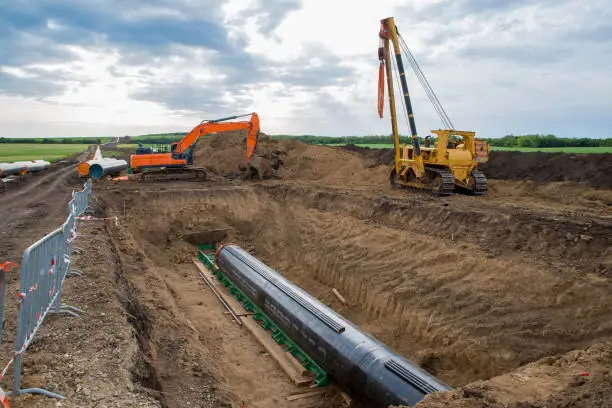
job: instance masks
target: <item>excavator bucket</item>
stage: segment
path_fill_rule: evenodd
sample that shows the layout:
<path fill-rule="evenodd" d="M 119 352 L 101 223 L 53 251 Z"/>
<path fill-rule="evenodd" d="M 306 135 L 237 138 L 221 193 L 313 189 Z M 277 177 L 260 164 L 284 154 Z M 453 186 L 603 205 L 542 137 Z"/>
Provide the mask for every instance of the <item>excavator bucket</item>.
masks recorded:
<path fill-rule="evenodd" d="M 269 171 L 270 166 L 266 159 L 258 156 L 251 161 L 250 165 L 250 169 L 251 177 L 257 176 L 258 179 L 262 181 Z"/>
<path fill-rule="evenodd" d="M 182 235 L 182 239 L 192 244 L 197 246 L 206 245 L 215 245 L 224 240 L 227 236 L 227 229 L 215 229 L 211 230 L 204 230 L 187 233 Z"/>

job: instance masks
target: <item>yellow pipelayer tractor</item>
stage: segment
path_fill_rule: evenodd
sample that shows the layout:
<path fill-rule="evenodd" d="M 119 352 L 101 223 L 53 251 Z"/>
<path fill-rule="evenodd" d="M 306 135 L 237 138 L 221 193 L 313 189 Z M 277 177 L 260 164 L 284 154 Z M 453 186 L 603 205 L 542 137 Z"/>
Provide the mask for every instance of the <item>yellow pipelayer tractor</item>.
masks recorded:
<path fill-rule="evenodd" d="M 451 195 L 455 190 L 455 186 L 477 195 L 485 194 L 487 187 L 487 181 L 483 173 L 477 170 L 478 164 L 488 160 L 489 147 L 486 142 L 475 138 L 475 132 L 455 130 L 453 125 L 409 49 L 398 32 L 393 17 L 382 19 L 379 35 L 381 43 L 378 52 L 380 62 L 378 90 L 378 116 L 383 117 L 385 79 L 386 75 L 395 153 L 395 164 L 390 175 L 390 184 L 395 187 L 409 187 L 430 190 L 440 195 Z M 430 131 L 438 137 L 434 147 L 421 147 L 418 138 L 401 55 L 403 50 L 418 79 L 446 128 Z M 401 101 L 405 106 L 411 133 L 412 145 L 400 147 L 393 84 L 394 71 L 399 78 L 404 97 Z M 392 42 L 395 53 L 395 61 L 390 57 L 391 47 Z M 392 69 L 393 64 L 396 69 Z"/>

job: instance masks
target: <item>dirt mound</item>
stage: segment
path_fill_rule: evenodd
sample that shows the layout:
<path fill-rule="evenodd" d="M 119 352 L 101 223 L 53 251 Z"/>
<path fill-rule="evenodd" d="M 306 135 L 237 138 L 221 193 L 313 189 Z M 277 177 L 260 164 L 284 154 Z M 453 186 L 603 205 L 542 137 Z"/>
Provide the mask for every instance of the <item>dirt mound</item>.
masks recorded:
<path fill-rule="evenodd" d="M 601 343 L 583 350 L 576 350 L 557 357 L 548 357 L 509 373 L 493 378 L 488 381 L 477 382 L 452 392 L 429 395 L 416 406 L 423 408 L 570 408 L 595 408 L 612 406 L 611 378 L 609 368 L 612 363 L 612 343 Z"/>
<path fill-rule="evenodd" d="M 488 163 L 478 166 L 490 179 L 507 180 L 528 180 L 540 182 L 559 182 L 566 181 L 583 183 L 595 188 L 612 188 L 612 179 L 608 175 L 612 170 L 612 154 L 577 154 L 533 152 L 527 153 L 511 151 L 491 151 Z M 376 165 L 389 165 L 393 163 L 394 157 L 393 149 L 383 149 L 362 147 L 351 144 L 342 146 L 342 149 L 359 154 L 363 158 L 374 161 Z"/>
<path fill-rule="evenodd" d="M 582 182 L 596 188 L 612 188 L 612 179 L 609 175 L 612 171 L 612 154 L 577 154 L 533 152 L 529 153 L 504 151 L 493 151 L 490 155 L 489 162 L 479 167 L 491 178 L 509 180 L 531 180 L 541 182 L 564 181 Z"/>
<path fill-rule="evenodd" d="M 344 183 L 353 183 L 361 185 L 380 185 L 386 183 L 387 168 L 376 168 L 380 162 L 376 157 L 365 157 L 360 153 L 348 151 L 333 147 L 305 144 L 299 141 L 287 140 L 275 140 L 261 133 L 256 155 L 265 158 L 274 170 L 274 177 L 291 180 L 296 179 L 314 181 L 320 181 L 331 184 Z M 198 143 L 194 153 L 194 164 L 204 167 L 216 174 L 227 176 L 235 175 L 239 170 L 239 166 L 246 164 L 246 135 L 244 131 L 235 131 L 211 136 Z"/>

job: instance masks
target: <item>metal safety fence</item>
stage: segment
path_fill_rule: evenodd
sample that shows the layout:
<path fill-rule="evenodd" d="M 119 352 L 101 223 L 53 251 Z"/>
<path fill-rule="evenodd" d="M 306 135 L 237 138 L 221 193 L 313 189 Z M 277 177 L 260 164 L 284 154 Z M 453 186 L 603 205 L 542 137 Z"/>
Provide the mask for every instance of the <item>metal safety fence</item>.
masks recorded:
<path fill-rule="evenodd" d="M 52 313 L 65 314 L 77 317 L 84 311 L 72 306 L 62 305 L 61 300 L 62 287 L 66 278 L 71 272 L 71 257 L 73 250 L 73 243 L 77 235 L 77 220 L 79 216 L 87 211 L 92 188 L 91 179 L 85 183 L 83 190 L 74 192 L 68 206 L 68 217 L 62 225 L 26 249 L 23 255 L 21 268 L 18 311 L 16 346 L 15 355 L 0 374 L 0 379 L 4 376 L 9 366 L 14 363 L 14 373 L 13 394 L 36 393 L 63 400 L 63 396 L 41 388 L 21 388 L 22 372 L 22 358 L 48 314 Z M 3 276 L 0 297 L 4 292 L 5 280 Z M 3 312 L 3 300 L 0 306 Z"/>
<path fill-rule="evenodd" d="M 0 271 L 1 275 L 0 280 L 0 345 L 1 345 L 4 326 L 4 322 L 5 298 L 7 282 L 7 274 L 16 264 L 10 261 L 0 262 Z"/>
<path fill-rule="evenodd" d="M 87 210 L 89 203 L 89 198 L 92 191 L 92 182 L 89 178 L 84 185 L 84 189 L 81 191 L 73 192 L 72 202 L 74 205 L 74 210 L 77 216 L 83 214 Z"/>

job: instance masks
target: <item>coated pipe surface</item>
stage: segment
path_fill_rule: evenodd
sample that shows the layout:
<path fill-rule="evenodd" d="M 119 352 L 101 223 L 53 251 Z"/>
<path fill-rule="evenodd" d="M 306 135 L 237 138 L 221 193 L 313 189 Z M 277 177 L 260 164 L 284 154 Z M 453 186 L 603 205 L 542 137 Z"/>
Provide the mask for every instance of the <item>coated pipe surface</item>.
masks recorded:
<path fill-rule="evenodd" d="M 50 167 L 50 163 L 48 161 L 42 160 L 37 160 L 33 161 L 27 161 L 15 162 L 15 164 L 19 163 L 27 166 L 27 171 L 28 173 L 32 173 L 44 170 Z"/>
<path fill-rule="evenodd" d="M 80 163 L 77 168 L 77 173 L 78 171 L 79 176 L 87 176 L 89 173 L 89 169 L 90 165 L 89 162 L 85 161 Z"/>
<path fill-rule="evenodd" d="M 98 179 L 107 174 L 114 174 L 119 172 L 128 168 L 128 164 L 125 160 L 109 159 L 96 161 L 89 166 L 89 176 L 95 179 Z"/>
<path fill-rule="evenodd" d="M 386 408 L 390 405 L 415 405 L 429 393 L 450 390 L 448 386 L 401 356 L 394 353 L 384 344 L 360 330 L 350 322 L 289 281 L 238 246 L 228 245 L 220 248 L 215 258 L 217 266 L 236 286 L 258 306 L 314 360 L 325 369 L 333 380 L 351 394 L 374 408 Z"/>
<path fill-rule="evenodd" d="M 15 163 L 0 163 L 0 177 L 6 177 L 11 175 L 22 174 L 27 173 L 28 165 L 23 162 L 17 162 Z"/>
<path fill-rule="evenodd" d="M 77 171 L 80 176 L 88 176 L 89 174 L 89 169 L 91 165 L 102 161 L 117 160 L 113 158 L 102 158 L 101 155 L 97 157 L 99 152 L 99 148 L 98 148 L 93 158 L 89 160 L 81 162 L 77 167 Z"/>

